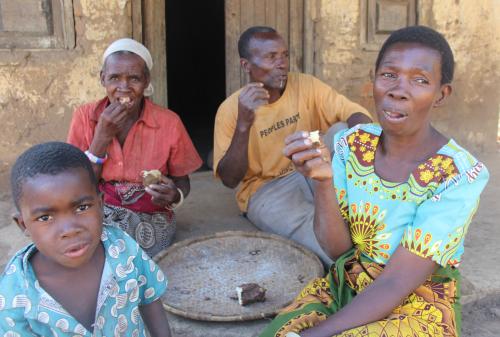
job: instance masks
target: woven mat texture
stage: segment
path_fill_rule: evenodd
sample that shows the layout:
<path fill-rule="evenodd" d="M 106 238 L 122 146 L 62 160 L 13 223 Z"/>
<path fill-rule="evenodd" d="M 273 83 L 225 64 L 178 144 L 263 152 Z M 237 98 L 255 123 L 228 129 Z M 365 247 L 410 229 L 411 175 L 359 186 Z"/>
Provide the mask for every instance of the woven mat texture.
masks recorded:
<path fill-rule="evenodd" d="M 293 300 L 309 280 L 323 275 L 323 266 L 315 255 L 300 245 L 276 235 L 260 232 L 249 232 L 231 231 L 180 242 L 172 246 L 162 254 L 157 255 L 155 259 L 168 277 L 168 289 L 163 298 L 165 309 L 175 314 L 194 319 L 212 321 L 229 321 L 248 320 L 271 317 Z M 265 302 L 251 304 L 243 307 L 229 296 L 236 295 L 235 288 L 244 283 L 257 283 L 267 289 Z"/>

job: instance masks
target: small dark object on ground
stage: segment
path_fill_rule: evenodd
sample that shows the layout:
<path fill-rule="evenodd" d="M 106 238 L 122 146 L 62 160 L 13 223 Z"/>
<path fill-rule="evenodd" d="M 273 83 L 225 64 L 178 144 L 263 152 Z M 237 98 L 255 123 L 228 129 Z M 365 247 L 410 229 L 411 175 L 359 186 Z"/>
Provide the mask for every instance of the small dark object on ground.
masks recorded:
<path fill-rule="evenodd" d="M 231 299 L 238 300 L 239 304 L 243 306 L 253 303 L 258 302 L 265 302 L 265 297 L 266 289 L 255 283 L 248 283 L 246 284 L 242 284 L 236 288 L 236 296 L 230 296 Z"/>

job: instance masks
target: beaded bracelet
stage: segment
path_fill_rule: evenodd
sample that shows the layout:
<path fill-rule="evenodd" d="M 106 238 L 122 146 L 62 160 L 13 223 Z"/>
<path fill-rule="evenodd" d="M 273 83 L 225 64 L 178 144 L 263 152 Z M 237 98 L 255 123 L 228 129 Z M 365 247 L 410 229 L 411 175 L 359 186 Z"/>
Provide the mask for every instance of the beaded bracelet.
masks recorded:
<path fill-rule="evenodd" d="M 177 188 L 178 191 L 180 195 L 180 199 L 178 203 L 173 203 L 164 207 L 167 209 L 172 211 L 178 208 L 182 205 L 184 201 L 184 197 L 183 193 L 181 189 Z"/>
<path fill-rule="evenodd" d="M 108 157 L 106 153 L 104 157 L 104 158 L 97 157 L 97 156 L 93 154 L 88 150 L 84 152 L 88 158 L 92 163 L 100 165 L 104 164 Z"/>

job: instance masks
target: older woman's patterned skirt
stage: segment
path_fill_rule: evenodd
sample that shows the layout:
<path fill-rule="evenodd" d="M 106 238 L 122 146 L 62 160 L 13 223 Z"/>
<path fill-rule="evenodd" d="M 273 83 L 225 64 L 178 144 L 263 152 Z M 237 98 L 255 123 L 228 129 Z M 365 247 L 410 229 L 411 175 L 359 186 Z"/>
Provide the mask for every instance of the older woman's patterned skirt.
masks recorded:
<path fill-rule="evenodd" d="M 144 251 L 151 257 L 152 257 L 172 244 L 176 229 L 176 220 L 174 212 L 159 212 L 149 213 L 135 212 L 125 208 L 106 204 L 104 207 L 104 222 L 109 225 L 117 226 L 126 232 L 135 239 Z"/>

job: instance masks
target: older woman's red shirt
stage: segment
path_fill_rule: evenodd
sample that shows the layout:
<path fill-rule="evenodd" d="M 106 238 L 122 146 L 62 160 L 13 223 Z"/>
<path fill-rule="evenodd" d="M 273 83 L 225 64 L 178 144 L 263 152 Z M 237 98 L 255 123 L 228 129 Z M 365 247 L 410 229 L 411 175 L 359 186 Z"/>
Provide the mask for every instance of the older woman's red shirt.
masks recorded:
<path fill-rule="evenodd" d="M 141 183 L 142 179 L 140 174 L 144 170 L 159 169 L 164 175 L 177 176 L 184 176 L 193 172 L 201 166 L 202 161 L 193 144 L 179 116 L 170 110 L 154 104 L 149 99 L 145 99 L 144 107 L 140 117 L 130 130 L 122 147 L 115 136 L 107 150 L 108 160 L 104 163 L 101 178 L 107 181 L 124 181 Z M 109 103 L 108 97 L 99 101 L 83 105 L 75 110 L 68 135 L 67 142 L 76 146 L 84 151 L 89 149 L 99 117 Z"/>

